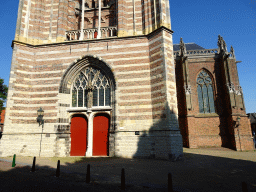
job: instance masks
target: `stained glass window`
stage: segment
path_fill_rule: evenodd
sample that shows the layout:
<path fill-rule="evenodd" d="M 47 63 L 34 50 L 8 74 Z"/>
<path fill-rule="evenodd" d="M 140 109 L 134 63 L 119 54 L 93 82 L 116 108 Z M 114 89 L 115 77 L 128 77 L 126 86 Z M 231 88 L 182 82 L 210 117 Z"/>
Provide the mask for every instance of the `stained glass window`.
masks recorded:
<path fill-rule="evenodd" d="M 199 110 L 200 113 L 215 113 L 214 99 L 213 94 L 213 90 L 212 81 L 209 75 L 206 71 L 204 71 L 204 70 L 200 72 L 197 78 L 197 90 L 198 94 Z"/>
<path fill-rule="evenodd" d="M 72 95 L 72 107 L 76 107 L 77 103 L 77 92 L 76 88 L 73 88 Z"/>
<path fill-rule="evenodd" d="M 109 87 L 105 89 L 105 105 L 108 106 L 110 105 L 110 88 Z"/>
<path fill-rule="evenodd" d="M 83 89 L 80 87 L 78 91 L 78 107 L 83 107 Z"/>
<path fill-rule="evenodd" d="M 95 68 L 89 67 L 87 67 L 80 72 L 75 79 L 73 83 L 72 90 L 72 107 L 78 107 L 99 106 L 110 106 L 110 94 L 111 94 L 109 81 L 105 75 L 99 70 Z M 93 96 L 90 100 L 89 95 Z"/>
<path fill-rule="evenodd" d="M 94 89 L 93 92 L 93 106 L 98 106 L 98 89 Z"/>
<path fill-rule="evenodd" d="M 104 106 L 104 91 L 103 87 L 100 87 L 99 92 L 99 106 Z"/>
<path fill-rule="evenodd" d="M 208 89 L 208 93 L 209 99 L 210 103 L 209 101 L 210 105 L 210 113 L 215 113 L 214 101 L 213 94 L 213 89 L 211 84 L 209 84 Z"/>
<path fill-rule="evenodd" d="M 198 85 L 197 89 L 198 93 L 199 107 L 199 111 L 200 113 L 204 113 L 204 110 L 203 107 L 204 109 L 203 104 L 203 99 L 202 95 L 203 97 L 202 90 L 202 89 L 200 85 Z"/>

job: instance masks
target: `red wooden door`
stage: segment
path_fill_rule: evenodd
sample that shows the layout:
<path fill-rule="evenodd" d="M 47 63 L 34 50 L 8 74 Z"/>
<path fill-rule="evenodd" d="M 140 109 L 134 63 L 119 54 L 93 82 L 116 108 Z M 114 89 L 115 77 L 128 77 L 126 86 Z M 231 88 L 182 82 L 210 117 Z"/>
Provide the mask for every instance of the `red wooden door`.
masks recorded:
<path fill-rule="evenodd" d="M 87 146 L 87 121 L 83 115 L 76 115 L 78 116 L 74 116 L 71 120 L 71 149 L 70 156 L 85 156 L 85 154 Z"/>
<path fill-rule="evenodd" d="M 109 118 L 106 116 L 101 115 L 99 116 L 94 117 L 93 126 L 93 156 L 107 156 L 108 154 L 108 148 L 109 124 Z"/>
<path fill-rule="evenodd" d="M 94 38 L 97 38 L 98 33 L 96 32 L 98 31 L 94 32 Z"/>

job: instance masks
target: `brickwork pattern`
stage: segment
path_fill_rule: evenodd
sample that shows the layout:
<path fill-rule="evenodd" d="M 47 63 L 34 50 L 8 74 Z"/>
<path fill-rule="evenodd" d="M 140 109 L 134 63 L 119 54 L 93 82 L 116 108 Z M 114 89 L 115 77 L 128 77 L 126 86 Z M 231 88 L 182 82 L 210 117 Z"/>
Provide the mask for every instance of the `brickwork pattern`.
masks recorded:
<path fill-rule="evenodd" d="M 199 58 L 195 56 L 188 57 L 187 61 L 187 72 L 189 76 L 188 82 L 191 87 L 192 92 L 191 97 L 193 106 L 191 110 L 187 110 L 186 105 L 187 106 L 184 89 L 184 68 L 186 65 L 182 65 L 183 62 L 181 58 L 176 58 L 176 73 L 177 91 L 181 97 L 178 97 L 179 117 L 179 122 L 183 139 L 183 146 L 194 148 L 201 147 L 219 147 L 223 146 L 232 148 L 238 150 L 253 150 L 250 130 L 248 120 L 246 116 L 244 108 L 238 107 L 239 103 L 237 102 L 240 98 L 240 107 L 243 102 L 243 99 L 234 93 L 235 97 L 236 106 L 231 108 L 230 101 L 227 90 L 224 63 L 220 56 L 221 55 L 212 55 Z M 213 85 L 215 108 L 215 113 L 211 114 L 200 114 L 199 111 L 197 88 L 196 80 L 197 76 L 201 70 L 206 70 L 210 75 L 213 81 Z M 227 58 L 229 74 L 230 72 L 231 80 L 235 85 L 236 88 L 239 84 L 236 63 L 235 59 Z M 238 129 L 234 124 L 238 115 L 241 119 Z"/>
<path fill-rule="evenodd" d="M 81 30 L 81 11 L 82 7 L 79 0 L 72 1 L 56 0 L 20 0 L 16 31 L 15 40 L 35 45 L 58 42 L 64 42 L 66 39 L 66 31 L 75 30 Z M 107 7 L 104 7 L 102 0 L 101 23 L 101 27 L 116 26 L 118 27 L 118 36 L 120 37 L 137 35 L 148 34 L 162 26 L 171 29 L 169 7 L 169 0 L 145 0 L 141 1 L 137 0 L 119 0 Z M 98 24 L 98 7 L 92 8 L 92 1 L 87 1 L 89 8 L 86 7 L 84 18 L 84 25 L 85 29 L 93 28 L 97 28 Z"/>
<path fill-rule="evenodd" d="M 169 0 L 142 0 L 117 0 L 109 7 L 102 7 L 101 27 L 116 25 L 118 30 L 117 38 L 104 38 L 93 40 L 74 41 L 66 42 L 66 32 L 72 30 L 81 30 L 81 1 L 49 0 L 20 0 L 17 27 L 13 49 L 13 53 L 5 122 L 5 130 L 1 144 L 1 156 L 16 154 L 26 155 L 39 153 L 43 156 L 68 156 L 70 149 L 70 121 L 74 113 L 71 108 L 71 92 L 72 84 L 79 71 L 90 65 L 106 70 L 114 85 L 112 92 L 111 111 L 100 111 L 111 115 L 110 139 L 110 155 L 132 156 L 153 156 L 157 158 L 164 158 L 175 160 L 182 156 L 182 142 L 178 124 L 176 90 L 172 40 L 172 33 L 170 29 Z M 87 1 L 90 7 L 86 8 L 84 28 L 97 28 L 99 11 L 97 6 L 91 7 L 91 1 Z M 44 108 L 44 117 L 45 123 L 44 127 L 38 126 L 36 120 L 39 107 Z M 83 112 L 88 118 L 88 126 L 90 131 L 94 115 L 98 112 Z M 135 130 L 140 136 L 143 132 L 143 137 L 135 136 Z M 88 154 L 93 153 L 90 145 Z M 89 132 L 90 138 L 93 134 Z M 15 138 L 16 142 L 12 142 Z"/>
<path fill-rule="evenodd" d="M 70 118 L 66 110 L 70 107 L 71 101 L 71 94 L 59 93 L 62 77 L 69 68 L 70 64 L 78 62 L 80 56 L 95 55 L 111 67 L 117 85 L 116 96 L 116 118 L 113 123 L 117 125 L 116 129 L 124 134 L 128 131 L 134 133 L 136 131 L 147 131 L 153 127 L 160 130 L 168 128 L 164 123 L 157 125 L 153 125 L 152 111 L 161 113 L 165 106 L 153 107 L 151 98 L 154 94 L 157 101 L 159 95 L 151 92 L 157 83 L 161 85 L 161 81 L 154 81 L 156 74 L 152 75 L 149 60 L 149 42 L 147 37 L 141 38 L 137 38 L 120 40 L 98 41 L 85 42 L 78 44 L 55 46 L 29 47 L 24 45 L 14 44 L 15 61 L 13 59 L 12 70 L 13 74 L 10 79 L 10 86 L 13 91 L 13 95 L 8 95 L 8 101 L 7 112 L 9 113 L 5 134 L 35 133 L 40 135 L 41 130 L 36 121 L 37 114 L 36 112 L 39 107 L 43 107 L 44 111 L 44 118 L 46 123 L 43 132 L 43 138 L 50 134 L 50 138 L 56 139 L 43 139 L 44 145 L 49 146 L 54 144 L 54 148 L 48 148 L 51 152 L 42 148 L 41 155 L 48 153 L 55 156 L 67 156 L 70 146 L 69 135 L 61 139 L 56 132 L 64 133 L 68 128 Z M 109 145 L 125 143 L 127 147 L 121 147 L 119 154 L 135 154 L 136 148 L 128 147 L 125 135 L 120 142 L 112 137 L 112 143 Z M 3 155 L 10 155 L 14 152 L 12 148 L 17 149 L 19 147 L 11 143 Z M 163 144 L 159 141 L 154 144 L 159 148 L 164 148 L 168 149 L 168 143 Z M 38 150 L 38 144 L 27 144 L 27 153 L 33 148 Z M 158 57 L 163 61 L 160 47 L 158 47 L 159 53 Z M 165 152 L 158 152 L 154 154 L 157 156 Z M 26 139 L 24 134 L 20 139 Z M 163 75 L 164 69 L 159 70 Z M 111 151 L 112 156 L 116 151 Z M 155 120 L 162 120 L 159 117 Z M 166 152 L 165 157 L 169 155 Z M 169 134 L 167 137 L 172 138 Z M 162 37 L 160 34 L 160 42 Z M 38 143 L 37 139 L 34 143 Z M 21 154 L 26 156 L 26 153 Z M 171 148 L 169 153 L 171 154 Z"/>

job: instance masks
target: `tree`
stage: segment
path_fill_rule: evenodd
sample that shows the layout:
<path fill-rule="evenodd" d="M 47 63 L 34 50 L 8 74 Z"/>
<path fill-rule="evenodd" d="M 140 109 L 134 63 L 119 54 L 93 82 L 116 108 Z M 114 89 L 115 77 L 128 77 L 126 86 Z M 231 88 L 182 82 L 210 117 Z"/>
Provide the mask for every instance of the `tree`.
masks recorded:
<path fill-rule="evenodd" d="M 4 108 L 3 105 L 4 107 L 4 103 L 6 100 L 8 91 L 8 87 L 5 85 L 4 84 L 4 79 L 1 79 L 0 77 L 0 115 L 1 113 Z"/>

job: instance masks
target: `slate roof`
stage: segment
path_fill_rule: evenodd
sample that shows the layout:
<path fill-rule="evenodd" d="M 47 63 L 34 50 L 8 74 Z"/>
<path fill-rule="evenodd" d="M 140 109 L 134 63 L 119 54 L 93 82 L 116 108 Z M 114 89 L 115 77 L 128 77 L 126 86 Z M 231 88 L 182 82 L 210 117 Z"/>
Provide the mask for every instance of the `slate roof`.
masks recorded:
<path fill-rule="evenodd" d="M 248 113 L 247 115 L 249 116 L 249 121 L 250 119 L 251 124 L 256 123 L 256 113 Z"/>
<path fill-rule="evenodd" d="M 206 49 L 194 43 L 185 43 L 186 49 L 187 51 L 192 50 L 199 50 Z M 174 44 L 173 47 L 174 51 L 179 51 L 180 50 L 179 46 L 181 45 L 177 44 Z"/>

